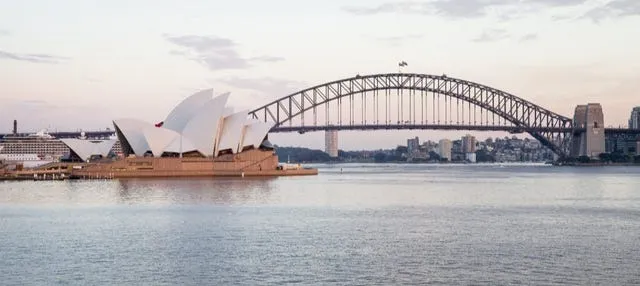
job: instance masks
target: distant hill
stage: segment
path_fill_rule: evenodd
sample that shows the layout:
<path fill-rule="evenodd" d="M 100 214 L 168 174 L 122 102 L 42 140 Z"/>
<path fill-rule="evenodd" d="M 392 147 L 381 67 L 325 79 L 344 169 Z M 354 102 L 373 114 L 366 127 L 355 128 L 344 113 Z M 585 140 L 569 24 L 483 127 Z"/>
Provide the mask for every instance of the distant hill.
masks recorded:
<path fill-rule="evenodd" d="M 311 149 L 298 147 L 284 147 L 276 146 L 275 150 L 280 162 L 287 162 L 288 159 L 293 163 L 322 163 L 327 162 L 338 161 L 338 159 L 331 158 L 328 154 L 323 151 L 315 149 Z"/>

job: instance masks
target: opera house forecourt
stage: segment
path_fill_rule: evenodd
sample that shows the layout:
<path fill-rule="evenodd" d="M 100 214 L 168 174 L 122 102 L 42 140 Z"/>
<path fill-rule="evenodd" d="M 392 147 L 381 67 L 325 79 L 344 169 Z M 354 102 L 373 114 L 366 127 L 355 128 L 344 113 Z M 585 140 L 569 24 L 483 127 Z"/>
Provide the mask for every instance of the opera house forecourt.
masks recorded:
<path fill-rule="evenodd" d="M 91 158 L 108 158 L 116 140 L 95 141 L 75 139 L 65 139 L 64 143 L 69 147 L 74 158 L 84 163 L 73 166 L 70 176 L 77 178 L 118 178 L 216 176 L 268 176 L 291 175 L 316 175 L 318 170 L 288 165 L 281 166 L 267 135 L 273 124 L 249 118 L 247 110 L 237 112 L 226 106 L 229 93 L 213 97 L 213 89 L 207 89 L 192 95 L 184 100 L 174 108 L 162 122 L 155 124 L 136 119 L 126 118 L 113 121 L 123 156 L 116 160 L 97 159 L 92 161 Z"/>

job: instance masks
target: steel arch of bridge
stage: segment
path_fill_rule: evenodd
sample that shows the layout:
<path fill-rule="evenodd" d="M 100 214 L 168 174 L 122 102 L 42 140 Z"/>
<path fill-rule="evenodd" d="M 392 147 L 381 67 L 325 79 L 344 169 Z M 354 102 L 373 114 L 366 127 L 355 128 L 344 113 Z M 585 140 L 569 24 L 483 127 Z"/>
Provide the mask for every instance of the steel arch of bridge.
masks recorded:
<path fill-rule="evenodd" d="M 276 122 L 271 132 L 279 132 L 329 130 L 406 129 L 496 130 L 510 131 L 517 130 L 528 133 L 561 157 L 567 156 L 572 124 L 572 120 L 509 93 L 481 84 L 444 75 L 439 76 L 426 74 L 392 73 L 390 74 L 360 75 L 315 86 L 286 96 L 256 109 L 249 113 L 254 119 Z M 415 118 L 415 91 L 431 93 L 438 96 L 438 104 L 440 104 L 440 95 L 443 95 L 445 104 L 445 121 L 447 120 L 446 109 L 447 99 L 456 99 L 492 113 L 509 122 L 513 126 L 461 125 L 452 124 L 450 116 L 448 124 L 440 124 L 440 118 L 432 124 L 425 124 L 424 119 L 417 125 Z M 380 113 L 376 114 L 374 122 L 355 122 L 353 102 L 356 94 L 362 94 L 365 111 L 367 101 L 376 101 L 378 105 L 380 100 L 375 98 L 380 91 L 398 91 L 399 102 L 407 98 L 411 107 L 411 94 L 402 94 L 406 90 L 414 92 L 413 104 L 414 108 L 413 121 L 398 120 L 397 124 L 391 124 L 387 115 L 384 124 L 380 124 Z M 317 123 L 317 108 L 333 101 L 338 101 L 340 121 L 339 125 L 332 125 L 327 121 L 324 126 Z M 350 100 L 349 123 L 342 124 L 342 99 Z M 314 117 L 313 125 L 304 127 L 304 117 L 307 112 L 312 112 Z M 292 118 L 301 117 L 303 126 L 292 126 Z M 386 98 L 384 104 L 391 104 Z M 464 104 L 462 117 L 464 122 Z M 412 117 L 410 108 L 408 117 Z M 401 107 L 396 108 L 402 113 Z M 290 126 L 284 126 L 288 121 Z"/>

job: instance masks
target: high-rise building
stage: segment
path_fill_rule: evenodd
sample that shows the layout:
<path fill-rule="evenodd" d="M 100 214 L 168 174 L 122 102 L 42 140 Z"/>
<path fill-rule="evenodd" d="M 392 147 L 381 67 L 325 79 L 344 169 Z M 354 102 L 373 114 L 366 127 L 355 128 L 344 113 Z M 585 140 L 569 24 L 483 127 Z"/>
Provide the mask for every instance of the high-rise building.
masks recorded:
<path fill-rule="evenodd" d="M 453 145 L 451 141 L 447 139 L 441 139 L 438 144 L 438 152 L 441 159 L 445 159 L 445 158 L 450 161 L 451 161 L 452 157 L 451 156 Z"/>
<path fill-rule="evenodd" d="M 414 154 L 419 152 L 420 145 L 419 142 L 419 138 L 417 137 L 413 138 L 411 138 L 407 140 L 407 150 L 408 154 Z"/>
<path fill-rule="evenodd" d="M 631 114 L 629 121 L 629 129 L 640 129 L 640 106 L 633 108 Z"/>
<path fill-rule="evenodd" d="M 476 139 L 474 136 L 468 135 L 464 135 L 466 136 L 462 137 L 462 149 L 463 153 L 475 153 L 476 151 Z"/>
<path fill-rule="evenodd" d="M 338 157 L 338 137 L 337 130 L 327 130 L 329 131 L 325 131 L 325 151 L 329 156 L 334 158 Z"/>

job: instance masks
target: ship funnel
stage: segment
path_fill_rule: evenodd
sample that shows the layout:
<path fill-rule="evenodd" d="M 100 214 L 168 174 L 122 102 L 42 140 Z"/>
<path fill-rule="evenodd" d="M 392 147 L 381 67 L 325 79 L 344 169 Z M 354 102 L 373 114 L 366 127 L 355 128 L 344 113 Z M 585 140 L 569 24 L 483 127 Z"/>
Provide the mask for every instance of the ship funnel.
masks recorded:
<path fill-rule="evenodd" d="M 14 119 L 13 124 L 13 134 L 16 135 L 17 133 L 17 120 Z"/>

